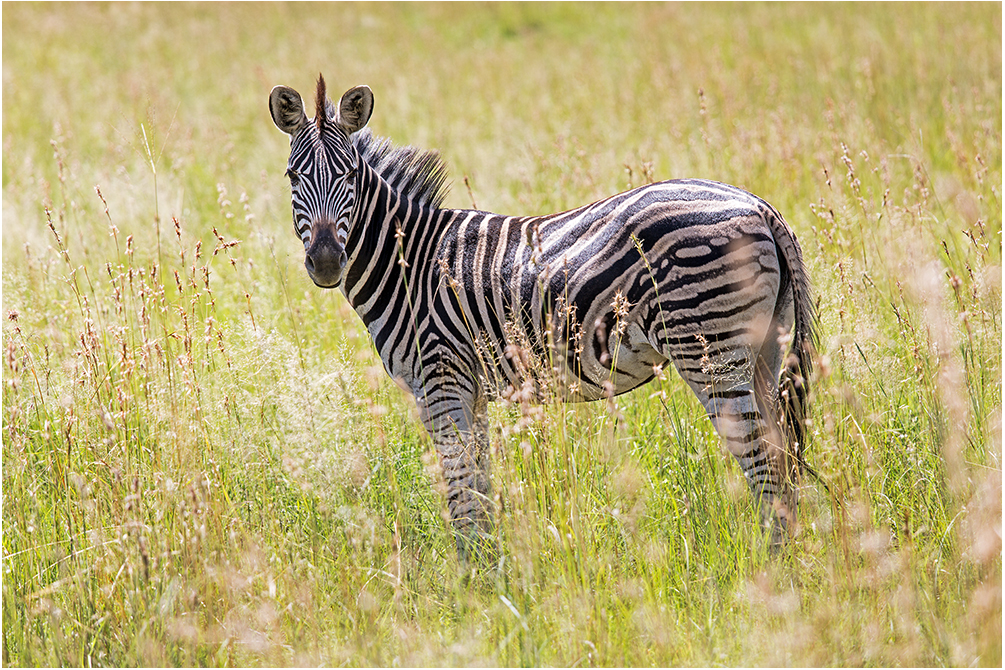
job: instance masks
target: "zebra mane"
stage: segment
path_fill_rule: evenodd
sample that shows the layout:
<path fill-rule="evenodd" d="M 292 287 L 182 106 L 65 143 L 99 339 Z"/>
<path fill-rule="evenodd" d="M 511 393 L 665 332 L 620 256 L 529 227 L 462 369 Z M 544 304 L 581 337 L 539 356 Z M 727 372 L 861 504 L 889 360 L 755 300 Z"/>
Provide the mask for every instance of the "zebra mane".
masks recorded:
<path fill-rule="evenodd" d="M 446 167 L 437 151 L 424 151 L 411 146 L 395 147 L 388 138 L 375 137 L 369 129 L 365 128 L 351 136 L 351 141 L 365 162 L 371 166 L 390 186 L 402 196 L 416 204 L 439 208 L 448 190 Z"/>
<path fill-rule="evenodd" d="M 326 84 L 323 77 L 320 73 L 317 84 L 315 103 L 316 103 L 315 121 L 320 134 L 323 130 L 327 120 L 328 112 L 328 106 L 326 90 Z"/>

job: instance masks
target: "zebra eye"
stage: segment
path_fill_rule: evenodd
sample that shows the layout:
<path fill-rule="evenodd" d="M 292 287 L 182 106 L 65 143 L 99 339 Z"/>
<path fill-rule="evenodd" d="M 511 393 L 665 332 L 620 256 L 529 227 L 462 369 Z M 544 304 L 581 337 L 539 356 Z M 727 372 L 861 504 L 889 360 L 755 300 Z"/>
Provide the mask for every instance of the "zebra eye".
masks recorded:
<path fill-rule="evenodd" d="M 285 171 L 285 176 L 291 181 L 291 185 L 295 186 L 299 181 L 299 174 L 291 168 L 288 168 L 286 172 Z"/>
<path fill-rule="evenodd" d="M 351 184 L 355 182 L 355 180 L 357 173 L 357 169 L 353 168 L 348 171 L 345 176 L 346 181 Z"/>

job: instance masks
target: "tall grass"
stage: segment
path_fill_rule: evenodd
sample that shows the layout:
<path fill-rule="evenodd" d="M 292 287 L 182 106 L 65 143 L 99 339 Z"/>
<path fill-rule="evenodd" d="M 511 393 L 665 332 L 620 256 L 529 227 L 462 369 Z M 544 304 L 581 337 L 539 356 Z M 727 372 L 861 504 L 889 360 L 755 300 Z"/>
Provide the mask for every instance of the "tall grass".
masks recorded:
<path fill-rule="evenodd" d="M 5 665 L 468 665 L 1001 665 L 1001 7 L 996 5 L 489 5 L 14 5 L 3 7 L 3 661 Z M 435 455 L 408 398 L 387 379 L 363 328 L 340 296 L 310 286 L 291 227 L 284 171 L 287 147 L 265 110 L 268 91 L 280 82 L 307 92 L 320 69 L 334 88 L 368 82 L 377 96 L 372 128 L 398 142 L 441 149 L 456 181 L 448 205 L 538 214 L 578 205 L 652 178 L 703 176 L 743 186 L 776 204 L 799 235 L 814 283 L 822 333 L 808 458 L 827 485 L 808 480 L 802 492 L 799 530 L 780 555 L 770 556 L 744 483 L 694 398 L 675 374 L 607 404 L 499 402 L 492 412 L 493 483 L 501 560 L 496 571 L 470 573 L 455 557 Z"/>

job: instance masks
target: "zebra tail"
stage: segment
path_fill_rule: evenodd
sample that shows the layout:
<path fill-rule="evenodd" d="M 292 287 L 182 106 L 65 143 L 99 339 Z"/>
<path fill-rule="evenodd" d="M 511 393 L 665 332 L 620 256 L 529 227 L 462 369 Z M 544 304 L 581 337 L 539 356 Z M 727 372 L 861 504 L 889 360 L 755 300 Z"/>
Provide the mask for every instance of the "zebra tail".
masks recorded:
<path fill-rule="evenodd" d="M 812 471 L 803 459 L 803 452 L 806 442 L 810 381 L 813 369 L 813 355 L 817 348 L 816 317 L 808 274 L 805 267 L 800 246 L 791 229 L 778 212 L 771 208 L 768 213 L 767 219 L 785 267 L 792 292 L 795 317 L 790 350 L 782 369 L 779 381 L 779 402 L 795 460 L 802 469 Z"/>

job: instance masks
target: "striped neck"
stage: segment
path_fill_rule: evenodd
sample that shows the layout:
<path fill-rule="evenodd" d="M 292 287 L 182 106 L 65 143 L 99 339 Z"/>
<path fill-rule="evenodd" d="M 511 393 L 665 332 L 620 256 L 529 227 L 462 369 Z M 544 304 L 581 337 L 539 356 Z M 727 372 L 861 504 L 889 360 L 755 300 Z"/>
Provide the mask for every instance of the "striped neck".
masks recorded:
<path fill-rule="evenodd" d="M 365 163 L 360 170 L 356 210 L 346 243 L 348 263 L 342 289 L 351 304 L 367 325 L 378 315 L 370 315 L 374 305 L 385 304 L 389 296 L 384 294 L 401 283 L 414 281 L 412 274 L 423 264 L 415 261 L 420 254 L 424 257 L 433 254 L 432 246 L 440 234 L 433 228 L 444 218 L 438 209 L 422 199 L 417 201 L 404 196 L 376 171 L 372 165 Z"/>

